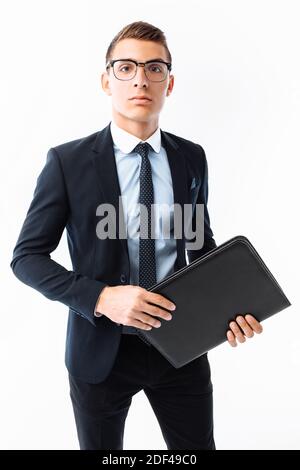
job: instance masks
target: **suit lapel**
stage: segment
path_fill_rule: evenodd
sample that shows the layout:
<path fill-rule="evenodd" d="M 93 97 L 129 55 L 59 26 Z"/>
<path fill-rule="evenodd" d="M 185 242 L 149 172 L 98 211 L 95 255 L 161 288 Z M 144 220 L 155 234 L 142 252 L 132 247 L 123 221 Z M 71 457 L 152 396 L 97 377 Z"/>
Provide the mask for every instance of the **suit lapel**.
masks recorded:
<path fill-rule="evenodd" d="M 93 153 L 93 160 L 94 168 L 98 176 L 99 182 L 99 191 L 101 191 L 105 202 L 111 204 L 116 210 L 116 225 L 115 230 L 116 236 L 118 239 L 120 235 L 119 226 L 124 227 L 125 226 L 123 213 L 119 214 L 119 198 L 121 194 L 113 146 L 113 142 L 110 130 L 110 124 L 99 132 L 92 147 Z M 129 264 L 129 259 L 127 243 L 127 239 L 121 237 L 119 240 L 125 252 Z M 123 209 L 121 205 L 121 210 Z"/>
<path fill-rule="evenodd" d="M 124 218 L 123 213 L 119 214 L 119 198 L 121 194 L 113 146 L 113 142 L 110 129 L 110 123 L 106 127 L 99 132 L 92 146 L 93 153 L 92 156 L 94 168 L 98 176 L 99 182 L 99 191 L 101 191 L 105 202 L 113 205 L 116 210 L 116 233 L 118 239 L 120 234 L 119 229 L 119 224 L 124 228 Z M 162 145 L 166 150 L 172 179 L 173 189 L 174 203 L 180 204 L 183 210 L 184 204 L 188 203 L 188 199 L 187 176 L 184 156 L 179 150 L 178 145 L 172 137 L 165 132 L 161 130 Z M 185 265 L 186 265 L 185 255 L 184 232 L 183 237 L 177 239 L 177 253 L 176 270 Z M 128 247 L 126 238 L 119 238 L 122 245 L 129 263 Z M 182 223 L 182 231 L 183 229 L 183 221 Z"/>
<path fill-rule="evenodd" d="M 172 137 L 165 132 L 161 131 L 162 146 L 166 149 L 172 180 L 173 188 L 174 204 L 177 203 L 182 207 L 182 217 L 183 215 L 184 204 L 188 204 L 188 198 L 187 175 L 185 158 L 178 145 Z M 184 230 L 184 222 L 182 219 L 182 237 L 177 239 L 177 261 L 176 270 L 186 265 L 185 253 Z"/>

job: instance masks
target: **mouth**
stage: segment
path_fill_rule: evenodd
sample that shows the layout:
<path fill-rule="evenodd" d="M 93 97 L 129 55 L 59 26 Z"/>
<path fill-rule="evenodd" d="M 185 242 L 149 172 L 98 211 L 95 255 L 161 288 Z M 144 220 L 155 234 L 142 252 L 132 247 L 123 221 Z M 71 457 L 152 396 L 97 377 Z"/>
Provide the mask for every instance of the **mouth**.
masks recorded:
<path fill-rule="evenodd" d="M 152 100 L 150 98 L 142 97 L 134 97 L 129 100 L 136 104 L 147 104 L 151 103 Z"/>

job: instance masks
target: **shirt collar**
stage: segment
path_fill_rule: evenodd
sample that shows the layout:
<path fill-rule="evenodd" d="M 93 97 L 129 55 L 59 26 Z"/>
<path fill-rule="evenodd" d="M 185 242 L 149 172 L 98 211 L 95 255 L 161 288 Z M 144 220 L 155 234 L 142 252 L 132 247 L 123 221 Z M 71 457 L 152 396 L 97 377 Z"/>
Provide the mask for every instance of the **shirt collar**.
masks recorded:
<path fill-rule="evenodd" d="M 148 142 L 156 153 L 159 153 L 161 148 L 161 134 L 159 126 L 156 130 L 146 141 L 142 141 L 137 137 L 120 128 L 112 119 L 110 128 L 113 141 L 114 145 L 118 148 L 124 153 L 127 154 L 131 153 L 137 144 L 141 142 Z"/>

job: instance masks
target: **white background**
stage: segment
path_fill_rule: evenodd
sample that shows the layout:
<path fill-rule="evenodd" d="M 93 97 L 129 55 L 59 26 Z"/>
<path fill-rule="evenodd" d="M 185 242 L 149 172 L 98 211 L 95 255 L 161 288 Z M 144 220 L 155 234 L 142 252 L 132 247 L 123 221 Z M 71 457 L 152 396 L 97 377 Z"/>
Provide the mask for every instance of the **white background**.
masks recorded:
<path fill-rule="evenodd" d="M 124 26 L 132 21 L 143 20 L 158 26 L 165 32 L 173 58 L 174 90 L 167 100 L 159 123 L 163 129 L 201 144 L 206 152 L 209 168 L 209 211 L 217 245 L 238 234 L 246 235 L 256 248 L 292 303 L 291 307 L 263 323 L 264 333 L 233 349 L 226 343 L 209 353 L 214 391 L 215 440 L 218 449 L 300 449 L 300 418 L 299 257 L 299 39 L 299 1 L 186 1 L 181 5 L 169 0 L 115 2 L 60 0 L 1 1 L 0 21 L 1 67 L 1 245 L 1 302 L 0 357 L 1 364 L 0 445 L 2 449 L 77 449 L 78 445 L 64 362 L 64 354 L 67 307 L 52 301 L 16 280 L 9 266 L 14 246 L 31 199 L 38 175 L 44 165 L 48 149 L 61 143 L 88 135 L 105 127 L 112 117 L 110 100 L 101 89 L 100 75 L 103 70 L 105 52 L 113 36 Z M 158 423 L 142 391 L 133 398 L 125 428 L 124 449 L 166 449 Z M 70 270 L 70 265 L 65 235 L 52 257 Z"/>

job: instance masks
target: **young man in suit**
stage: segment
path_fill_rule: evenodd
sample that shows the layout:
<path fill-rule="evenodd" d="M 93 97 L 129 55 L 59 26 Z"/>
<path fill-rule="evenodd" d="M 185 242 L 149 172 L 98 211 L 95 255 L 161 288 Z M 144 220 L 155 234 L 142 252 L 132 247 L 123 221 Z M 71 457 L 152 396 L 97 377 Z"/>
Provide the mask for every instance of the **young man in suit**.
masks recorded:
<path fill-rule="evenodd" d="M 147 330 L 160 327 L 164 321 L 172 321 L 173 304 L 167 299 L 146 289 L 186 264 L 185 238 L 161 237 L 162 214 L 147 218 L 159 231 L 158 239 L 136 236 L 120 237 L 119 224 L 125 222 L 128 233 L 137 234 L 136 216 L 129 209 L 138 202 L 150 208 L 152 204 L 204 204 L 204 244 L 200 250 L 187 250 L 189 263 L 216 246 L 207 209 L 208 183 L 207 163 L 204 151 L 200 145 L 159 129 L 159 116 L 166 97 L 171 96 L 175 78 L 171 73 L 171 56 L 163 31 L 145 22 L 134 22 L 121 30 L 111 42 L 106 55 L 106 68 L 101 77 L 103 91 L 112 98 L 112 122 L 102 130 L 84 138 L 58 145 L 49 150 L 46 163 L 37 181 L 35 192 L 14 251 L 11 267 L 18 278 L 52 300 L 60 301 L 69 307 L 65 361 L 69 374 L 70 392 L 81 449 L 123 449 L 123 434 L 126 417 L 134 394 L 144 390 L 156 415 L 168 449 L 214 449 L 212 385 L 207 354 L 176 370 L 155 348 L 142 341 L 136 333 L 138 329 Z M 263 329 L 252 315 L 237 313 L 236 321 L 230 324 L 226 336 L 233 347 Z M 107 203 L 116 209 L 115 236 L 98 237 L 99 208 Z M 65 227 L 73 270 L 67 270 L 50 257 L 60 240 Z M 119 213 L 119 196 L 127 200 Z"/>

